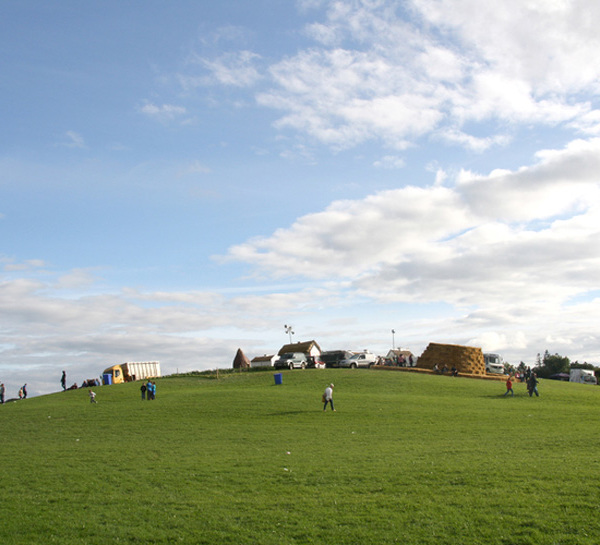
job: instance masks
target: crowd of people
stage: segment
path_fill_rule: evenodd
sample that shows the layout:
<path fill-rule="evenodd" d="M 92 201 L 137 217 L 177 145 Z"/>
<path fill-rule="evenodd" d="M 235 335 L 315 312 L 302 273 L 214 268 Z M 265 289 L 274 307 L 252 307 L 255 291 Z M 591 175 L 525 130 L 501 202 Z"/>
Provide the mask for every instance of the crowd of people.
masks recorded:
<path fill-rule="evenodd" d="M 141 394 L 141 400 L 154 400 L 156 396 L 156 382 L 148 380 L 147 382 L 142 384 L 140 388 Z"/>
<path fill-rule="evenodd" d="M 458 376 L 458 369 L 454 366 L 449 369 L 446 364 L 440 369 L 439 365 L 437 363 L 433 366 L 432 370 L 437 374 L 449 374 L 452 376 Z"/>
<path fill-rule="evenodd" d="M 407 357 L 403 354 L 399 354 L 397 355 L 393 355 L 389 357 L 385 357 L 379 356 L 377 360 L 377 365 L 393 366 L 402 367 L 413 367 L 415 364 L 415 360 L 414 356 L 410 353 Z"/>

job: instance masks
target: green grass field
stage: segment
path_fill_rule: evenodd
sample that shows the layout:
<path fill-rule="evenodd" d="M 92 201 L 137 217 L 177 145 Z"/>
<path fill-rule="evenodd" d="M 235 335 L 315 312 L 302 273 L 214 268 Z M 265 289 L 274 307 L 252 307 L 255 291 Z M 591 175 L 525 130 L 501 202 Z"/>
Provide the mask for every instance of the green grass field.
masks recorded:
<path fill-rule="evenodd" d="M 503 398 L 504 383 L 388 371 L 358 370 L 297 370 L 283 373 L 283 385 L 275 386 L 272 372 L 232 374 L 216 379 L 199 377 L 159 378 L 156 401 L 140 401 L 139 383 L 96 388 L 98 405 L 90 404 L 86 390 L 68 391 L 0 406 L 2 476 L 0 484 L 0 544 L 26 544 L 186 543 L 193 544 L 524 544 L 595 544 L 600 540 L 600 526 L 596 512 L 600 496 L 600 388 L 542 380 L 539 398 L 528 398 L 523 384 L 515 384 L 516 398 Z M 327 384 L 334 381 L 336 412 L 322 412 L 321 393 Z"/>

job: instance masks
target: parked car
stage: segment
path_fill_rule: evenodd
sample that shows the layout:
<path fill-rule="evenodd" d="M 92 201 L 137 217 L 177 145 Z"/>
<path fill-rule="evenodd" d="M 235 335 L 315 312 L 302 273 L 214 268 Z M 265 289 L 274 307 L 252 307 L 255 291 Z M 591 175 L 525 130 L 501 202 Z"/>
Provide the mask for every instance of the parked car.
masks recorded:
<path fill-rule="evenodd" d="M 275 362 L 274 367 L 277 369 L 291 369 L 298 368 L 305 369 L 308 365 L 308 360 L 306 354 L 298 352 L 288 353 L 281 354 Z"/>
<path fill-rule="evenodd" d="M 330 351 L 326 351 L 321 353 L 321 359 L 325 364 L 326 368 L 335 368 L 340 367 L 339 362 L 352 356 L 351 352 L 343 350 L 334 350 Z"/>

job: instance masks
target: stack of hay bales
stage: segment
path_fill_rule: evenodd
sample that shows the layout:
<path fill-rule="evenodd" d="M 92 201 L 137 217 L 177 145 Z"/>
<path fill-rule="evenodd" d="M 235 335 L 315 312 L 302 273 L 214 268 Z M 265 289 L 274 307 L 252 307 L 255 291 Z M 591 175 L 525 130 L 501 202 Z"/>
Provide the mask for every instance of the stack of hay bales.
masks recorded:
<path fill-rule="evenodd" d="M 481 348 L 446 344 L 430 343 L 418 360 L 417 367 L 425 369 L 432 369 L 436 363 L 441 370 L 445 365 L 450 369 L 455 366 L 459 373 L 467 374 L 482 375 L 486 375 L 484 358 Z"/>

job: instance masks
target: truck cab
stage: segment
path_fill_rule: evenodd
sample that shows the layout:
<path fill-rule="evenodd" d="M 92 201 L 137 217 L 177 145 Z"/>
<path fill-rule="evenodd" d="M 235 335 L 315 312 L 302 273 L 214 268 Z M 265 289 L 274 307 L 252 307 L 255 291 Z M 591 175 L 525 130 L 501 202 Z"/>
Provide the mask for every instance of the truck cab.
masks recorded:
<path fill-rule="evenodd" d="M 118 384 L 122 383 L 126 381 L 121 365 L 115 365 L 108 368 L 103 371 L 103 380 L 104 384 Z"/>

